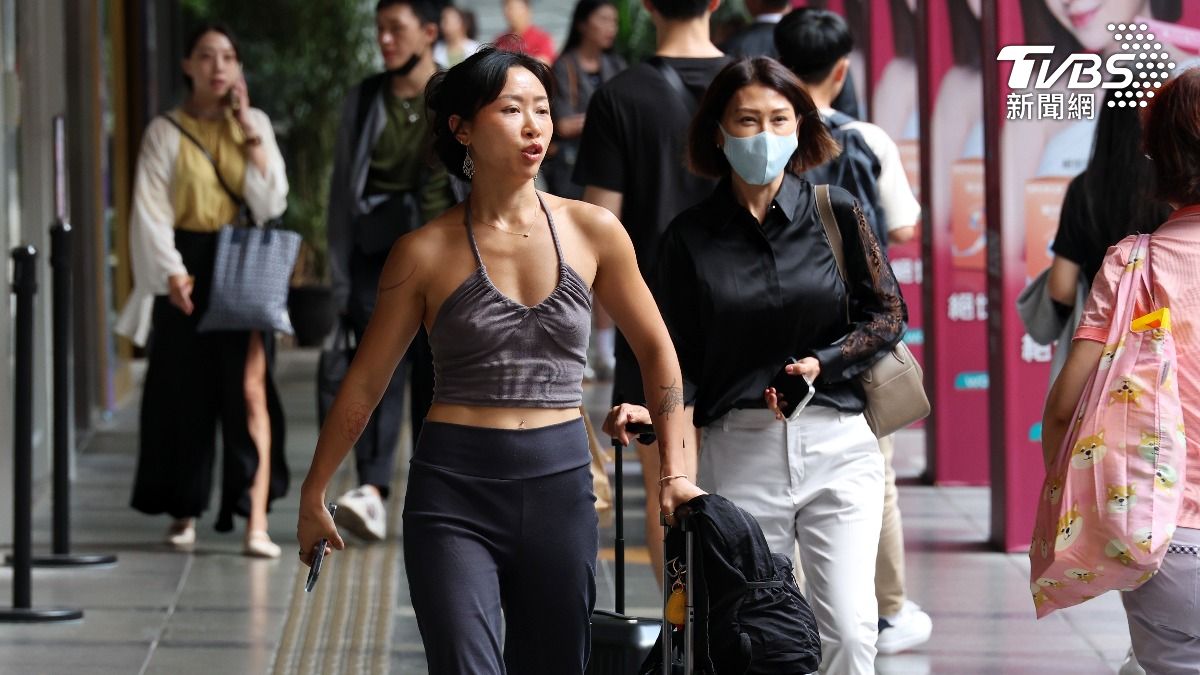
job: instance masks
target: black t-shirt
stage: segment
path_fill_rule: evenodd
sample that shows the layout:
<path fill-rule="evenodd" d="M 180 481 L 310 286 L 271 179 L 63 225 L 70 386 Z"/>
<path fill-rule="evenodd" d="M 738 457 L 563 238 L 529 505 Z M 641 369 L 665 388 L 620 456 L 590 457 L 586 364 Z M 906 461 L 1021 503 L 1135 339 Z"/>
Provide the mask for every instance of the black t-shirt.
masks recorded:
<path fill-rule="evenodd" d="M 774 31 L 777 24 L 756 21 L 728 40 L 721 48 L 727 54 L 738 57 L 756 57 L 765 56 L 778 59 L 779 55 L 774 40 Z"/>
<path fill-rule="evenodd" d="M 1109 246 L 1115 243 L 1107 240 L 1107 235 L 1099 231 L 1096 219 L 1092 217 L 1083 180 L 1085 174 L 1081 173 L 1071 180 L 1063 200 L 1058 228 L 1051 248 L 1054 254 L 1079 265 L 1086 281 L 1090 284 L 1099 270 Z"/>
<path fill-rule="evenodd" d="M 573 178 L 574 184 L 589 185 L 623 193 L 621 220 L 632 238 L 642 275 L 648 275 L 653 264 L 659 238 L 675 215 L 707 197 L 716 182 L 698 177 L 688 171 L 685 165 L 686 136 L 696 104 L 676 97 L 660 73 L 648 64 L 640 62 L 604 84 L 591 98 Z M 725 56 L 709 58 L 665 58 L 665 62 L 675 69 L 684 83 L 699 99 L 715 76 L 731 59 Z"/>

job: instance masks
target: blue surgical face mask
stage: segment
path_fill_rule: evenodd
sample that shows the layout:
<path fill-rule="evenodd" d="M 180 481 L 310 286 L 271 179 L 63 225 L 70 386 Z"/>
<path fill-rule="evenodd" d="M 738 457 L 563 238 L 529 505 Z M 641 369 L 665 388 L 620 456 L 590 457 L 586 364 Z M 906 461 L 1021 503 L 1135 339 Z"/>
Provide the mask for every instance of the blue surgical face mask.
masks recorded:
<path fill-rule="evenodd" d="M 795 133 L 780 135 L 767 131 L 748 137 L 734 137 L 721 128 L 724 139 L 723 151 L 733 170 L 746 182 L 753 185 L 766 185 L 782 174 L 798 146 L 798 138 Z"/>

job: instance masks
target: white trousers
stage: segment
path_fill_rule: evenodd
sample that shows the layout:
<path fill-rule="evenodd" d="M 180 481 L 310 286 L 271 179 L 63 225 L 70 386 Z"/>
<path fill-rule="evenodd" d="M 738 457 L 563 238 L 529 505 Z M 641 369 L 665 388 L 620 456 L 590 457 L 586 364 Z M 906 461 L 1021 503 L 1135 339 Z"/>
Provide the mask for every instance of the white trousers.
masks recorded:
<path fill-rule="evenodd" d="M 844 414 L 827 407 L 809 406 L 792 422 L 779 422 L 768 410 L 734 410 L 703 429 L 699 466 L 699 487 L 727 498 L 756 518 L 772 551 L 791 558 L 798 545 L 808 593 L 822 639 L 823 657 L 820 672 L 836 675 L 874 674 L 878 620 L 874 581 L 883 500 L 884 466 L 878 443 L 861 414 Z"/>

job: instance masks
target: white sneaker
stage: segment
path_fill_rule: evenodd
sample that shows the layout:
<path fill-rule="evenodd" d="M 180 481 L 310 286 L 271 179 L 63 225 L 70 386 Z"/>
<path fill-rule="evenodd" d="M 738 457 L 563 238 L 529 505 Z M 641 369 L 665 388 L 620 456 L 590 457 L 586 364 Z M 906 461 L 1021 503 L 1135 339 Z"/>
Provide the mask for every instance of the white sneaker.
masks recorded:
<path fill-rule="evenodd" d="M 1146 675 L 1146 671 L 1141 667 L 1131 647 L 1130 647 L 1125 660 L 1120 667 L 1118 671 L 1118 675 Z"/>
<path fill-rule="evenodd" d="M 360 487 L 343 494 L 336 502 L 338 507 L 335 518 L 336 523 L 363 539 L 370 541 L 379 541 L 384 539 L 386 534 L 386 511 L 381 499 L 372 488 Z"/>
<path fill-rule="evenodd" d="M 894 654 L 902 652 L 927 642 L 931 636 L 932 626 L 931 618 L 914 603 L 906 600 L 900 612 L 893 617 L 879 617 L 879 634 L 877 642 L 877 651 L 881 654 Z"/>

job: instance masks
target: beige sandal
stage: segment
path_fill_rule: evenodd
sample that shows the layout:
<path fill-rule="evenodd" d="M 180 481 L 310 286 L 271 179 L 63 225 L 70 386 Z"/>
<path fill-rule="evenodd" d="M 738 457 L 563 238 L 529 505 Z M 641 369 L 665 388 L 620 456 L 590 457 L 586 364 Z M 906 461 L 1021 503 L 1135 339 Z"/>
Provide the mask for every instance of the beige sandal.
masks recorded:
<path fill-rule="evenodd" d="M 281 555 L 281 548 L 276 544 L 272 542 L 268 533 L 262 530 L 248 532 L 244 542 L 243 555 L 250 557 L 274 559 Z"/>
<path fill-rule="evenodd" d="M 168 530 L 164 540 L 166 544 L 176 548 L 183 548 L 191 546 L 195 543 L 196 539 L 195 522 L 193 518 L 183 518 L 174 520 Z"/>

